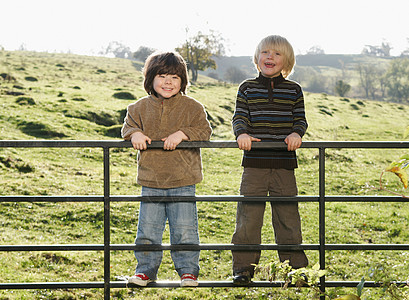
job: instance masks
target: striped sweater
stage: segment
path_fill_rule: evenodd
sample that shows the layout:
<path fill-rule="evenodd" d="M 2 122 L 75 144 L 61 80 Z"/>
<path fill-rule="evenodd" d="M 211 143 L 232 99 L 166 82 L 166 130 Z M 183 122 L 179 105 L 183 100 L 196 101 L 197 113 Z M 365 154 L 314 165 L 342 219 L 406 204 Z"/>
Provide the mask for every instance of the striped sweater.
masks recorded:
<path fill-rule="evenodd" d="M 246 133 L 263 141 L 268 142 L 283 142 L 288 135 L 294 132 L 298 133 L 302 138 L 305 133 L 308 126 L 305 116 L 304 100 L 302 90 L 299 84 L 295 82 L 287 80 L 281 75 L 274 78 L 268 78 L 260 74 L 257 78 L 245 80 L 239 87 L 236 102 L 236 106 L 232 121 L 233 129 L 236 138 L 241 134 Z M 297 160 L 295 151 L 288 151 L 285 149 L 253 149 L 249 151 L 244 151 L 242 166 L 246 167 L 263 168 L 275 168 L 292 169 L 297 168 Z"/>

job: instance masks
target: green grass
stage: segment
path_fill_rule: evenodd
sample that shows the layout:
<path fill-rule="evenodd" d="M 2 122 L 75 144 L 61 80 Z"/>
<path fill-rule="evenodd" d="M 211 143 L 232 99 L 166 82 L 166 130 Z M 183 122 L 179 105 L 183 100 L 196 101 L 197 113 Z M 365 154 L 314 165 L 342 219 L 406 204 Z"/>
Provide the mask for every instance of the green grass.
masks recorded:
<path fill-rule="evenodd" d="M 144 96 L 140 67 L 127 60 L 71 55 L 0 51 L 0 73 L 7 73 L 17 80 L 9 82 L 0 78 L 0 140 L 51 139 L 94 140 L 121 140 L 119 133 L 126 106 L 136 100 L 119 99 L 113 95 L 119 92 L 130 93 L 137 98 Z M 88 148 L 58 149 L 32 149 L 0 148 L 0 195 L 103 195 L 103 161 L 101 149 Z M 103 244 L 103 205 L 99 203 L 0 203 L 0 244 Z M 305 93 L 309 129 L 304 141 L 358 141 L 401 140 L 404 129 L 408 125 L 406 105 Z M 409 211 L 404 203 L 327 203 L 326 225 L 327 243 L 409 243 Z M 52 252 L 0 252 L 0 282 L 103 281 L 103 252 Z M 381 170 L 408 150 L 328 149 L 326 160 L 326 195 L 369 195 L 384 194 L 367 186 L 377 186 Z M 112 299 L 141 299 L 146 298 L 169 299 L 313 299 L 312 290 L 249 288 L 201 288 L 192 290 L 170 289 L 111 289 Z M 401 280 L 407 280 L 408 252 L 390 251 L 327 251 L 327 280 L 360 280 L 377 262 L 382 262 L 390 268 L 392 274 Z M 239 195 L 241 152 L 237 149 L 202 149 L 204 179 L 197 187 L 197 195 Z M 237 86 L 220 84 L 204 77 L 189 88 L 188 94 L 202 102 L 208 111 L 214 132 L 211 140 L 233 140 L 230 124 Z M 201 243 L 230 243 L 235 223 L 235 203 L 198 202 Z M 136 152 L 131 149 L 112 149 L 111 154 L 111 195 L 140 195 L 140 187 L 136 183 Z M 132 244 L 135 237 L 139 203 L 112 202 L 111 207 L 111 244 Z M 104 291 L 96 289 L 70 290 L 25 290 L 0 291 L 0 299 L 101 299 Z M 318 149 L 300 149 L 298 153 L 300 165 L 296 172 L 300 195 L 318 195 Z M 229 251 L 201 251 L 201 280 L 231 280 L 231 255 Z M 318 243 L 318 207 L 316 203 L 301 203 L 300 208 L 303 230 L 304 243 Z M 132 274 L 136 263 L 132 251 L 113 251 L 111 255 L 111 280 Z M 178 280 L 169 254 L 166 250 L 159 274 L 159 280 Z M 263 230 L 263 243 L 274 243 L 270 209 L 267 205 Z M 384 180 L 388 188 L 403 192 L 395 175 L 387 173 Z M 365 288 L 364 295 L 370 299 L 381 299 L 382 290 Z M 262 251 L 262 263 L 277 259 L 276 251 Z M 306 251 L 312 265 L 318 262 L 318 252 Z M 169 242 L 168 227 L 164 234 L 164 244 Z M 19 101 L 18 97 L 28 97 L 34 101 Z M 27 81 L 25 77 L 35 77 L 39 81 Z M 25 93 L 17 96 L 10 92 Z"/>

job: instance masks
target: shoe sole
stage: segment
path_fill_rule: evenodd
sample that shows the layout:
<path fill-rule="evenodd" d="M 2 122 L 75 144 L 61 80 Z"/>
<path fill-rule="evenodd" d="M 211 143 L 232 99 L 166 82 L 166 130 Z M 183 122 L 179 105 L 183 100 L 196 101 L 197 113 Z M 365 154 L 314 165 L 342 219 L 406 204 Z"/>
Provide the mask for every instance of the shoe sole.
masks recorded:
<path fill-rule="evenodd" d="M 198 282 L 196 281 L 182 281 L 180 285 L 182 287 L 196 287 L 198 286 Z"/>
<path fill-rule="evenodd" d="M 131 278 L 131 279 L 128 280 L 128 284 L 131 284 L 145 287 L 146 286 L 151 282 L 154 282 L 151 280 L 142 280 L 144 281 L 140 280 Z"/>

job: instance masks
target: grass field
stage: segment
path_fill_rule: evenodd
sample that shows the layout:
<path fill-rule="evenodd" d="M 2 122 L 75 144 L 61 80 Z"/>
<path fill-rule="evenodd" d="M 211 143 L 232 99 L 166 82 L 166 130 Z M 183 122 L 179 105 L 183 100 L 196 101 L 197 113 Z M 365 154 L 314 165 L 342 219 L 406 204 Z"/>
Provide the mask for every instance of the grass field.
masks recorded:
<path fill-rule="evenodd" d="M 121 140 L 119 132 L 127 105 L 145 95 L 139 65 L 127 60 L 60 54 L 0 51 L 0 74 L 7 74 L 0 78 L 0 140 L 58 139 L 83 140 Z M 103 195 L 102 149 L 24 149 L 0 148 L 0 195 Z M 103 205 L 98 203 L 0 203 L 0 242 L 4 245 L 35 244 L 103 244 Z M 362 141 L 401 140 L 403 131 L 409 124 L 406 105 L 305 93 L 305 99 L 309 128 L 304 141 Z M 406 203 L 327 203 L 326 226 L 328 243 L 409 243 L 409 210 Z M 0 252 L 0 282 L 103 281 L 103 252 Z M 326 158 L 326 195 L 368 195 L 385 194 L 369 187 L 377 187 L 381 170 L 409 150 L 329 149 Z M 180 289 L 129 289 L 111 289 L 112 299 L 314 299 L 312 289 L 222 288 Z M 409 264 L 407 251 L 327 251 L 327 280 L 360 280 L 373 267 L 380 263 L 387 269 L 390 276 L 404 282 L 408 277 Z M 237 149 L 202 149 L 204 180 L 197 187 L 197 195 L 238 195 L 241 172 L 241 152 Z M 204 77 L 189 88 L 188 94 L 205 104 L 214 132 L 211 140 L 233 140 L 230 124 L 237 86 L 218 83 Z M 235 204 L 224 202 L 215 203 L 199 202 L 198 209 L 201 243 L 230 243 L 235 223 Z M 111 194 L 116 195 L 140 195 L 140 188 L 136 183 L 136 152 L 130 148 L 111 150 Z M 126 203 L 111 203 L 111 244 L 133 244 L 136 232 L 138 202 Z M 0 299 L 102 299 L 103 290 L 0 290 Z M 296 172 L 300 195 L 318 195 L 318 149 L 299 149 L 299 168 Z M 229 251 L 201 251 L 201 280 L 231 280 L 231 255 Z M 318 207 L 316 203 L 300 203 L 304 243 L 318 243 Z M 131 251 L 116 251 L 111 254 L 111 280 L 132 274 L 136 262 Z M 159 275 L 159 280 L 178 280 L 169 252 L 165 252 Z M 270 213 L 265 213 L 262 243 L 275 243 Z M 383 182 L 389 188 L 406 194 L 393 174 L 386 174 Z M 367 299 L 389 299 L 382 289 L 367 289 L 362 294 Z M 275 251 L 262 251 L 262 264 L 278 258 Z M 307 251 L 311 266 L 318 262 L 318 252 Z M 349 290 L 332 290 L 328 291 L 332 298 Z M 167 228 L 164 234 L 164 243 L 169 243 L 169 232 Z"/>

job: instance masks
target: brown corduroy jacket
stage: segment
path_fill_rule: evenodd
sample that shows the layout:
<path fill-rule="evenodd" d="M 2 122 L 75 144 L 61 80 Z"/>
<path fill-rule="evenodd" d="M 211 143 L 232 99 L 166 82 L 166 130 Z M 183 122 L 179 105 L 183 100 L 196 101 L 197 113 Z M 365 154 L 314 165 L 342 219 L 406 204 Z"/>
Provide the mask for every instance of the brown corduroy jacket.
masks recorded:
<path fill-rule="evenodd" d="M 152 95 L 147 96 L 128 106 L 127 112 L 121 132 L 122 136 L 125 140 L 129 140 L 132 133 L 139 131 L 146 135 L 153 141 L 162 139 L 179 130 L 183 131 L 190 141 L 202 141 L 209 140 L 212 132 L 205 110 L 202 104 L 189 96 L 178 94 L 173 97 L 163 101 Z M 138 156 L 138 168 L 137 183 L 143 186 L 155 188 L 172 188 L 190 185 L 198 183 L 203 179 L 200 148 L 192 148 L 190 149 L 176 149 L 172 151 L 160 149 L 151 149 L 139 151 Z"/>

